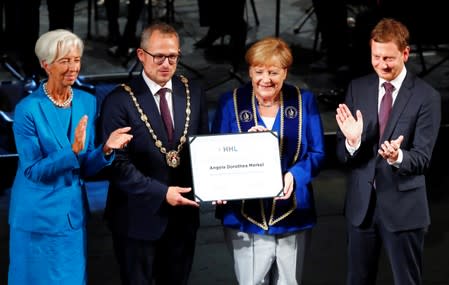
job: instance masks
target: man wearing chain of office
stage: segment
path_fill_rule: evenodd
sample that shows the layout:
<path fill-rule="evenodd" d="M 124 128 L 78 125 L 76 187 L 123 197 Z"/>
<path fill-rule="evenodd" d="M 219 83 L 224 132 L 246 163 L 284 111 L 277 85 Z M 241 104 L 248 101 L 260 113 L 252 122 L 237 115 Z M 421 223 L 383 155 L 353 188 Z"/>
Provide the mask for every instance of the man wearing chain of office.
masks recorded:
<path fill-rule="evenodd" d="M 103 133 L 107 134 L 118 126 L 130 126 L 134 139 L 124 150 L 117 153 L 115 162 L 108 173 L 110 182 L 105 213 L 105 217 L 112 234 L 115 253 L 120 269 L 122 284 L 154 284 L 183 284 L 187 283 L 193 260 L 196 232 L 199 225 L 199 216 L 198 205 L 193 199 L 190 163 L 187 141 L 187 136 L 208 133 L 208 117 L 203 92 L 200 87 L 183 76 L 174 75 L 181 55 L 179 37 L 172 26 L 162 23 L 155 23 L 142 31 L 140 47 L 136 50 L 137 56 L 143 67 L 142 73 L 127 84 L 120 85 L 108 95 L 103 102 L 100 122 Z"/>

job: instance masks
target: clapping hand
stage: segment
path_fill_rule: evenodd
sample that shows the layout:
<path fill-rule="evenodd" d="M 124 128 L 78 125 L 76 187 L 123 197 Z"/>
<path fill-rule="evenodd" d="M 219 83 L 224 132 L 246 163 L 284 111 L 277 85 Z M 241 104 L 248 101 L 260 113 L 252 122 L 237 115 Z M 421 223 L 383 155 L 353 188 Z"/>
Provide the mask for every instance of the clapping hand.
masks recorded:
<path fill-rule="evenodd" d="M 361 137 L 363 128 L 363 119 L 362 114 L 358 109 L 356 112 L 356 118 L 354 118 L 351 112 L 348 107 L 344 104 L 339 104 L 337 109 L 336 120 L 339 127 L 341 131 L 346 138 L 347 141 L 350 146 L 355 146 L 361 141 Z"/>
<path fill-rule="evenodd" d="M 131 127 L 125 127 L 117 129 L 111 133 L 103 147 L 103 151 L 105 154 L 109 154 L 113 149 L 122 149 L 127 146 L 127 145 L 131 140 L 133 136 L 127 133 L 131 130 Z"/>
<path fill-rule="evenodd" d="M 404 138 L 401 134 L 396 140 L 386 141 L 383 142 L 385 143 L 382 143 L 378 152 L 383 158 L 387 160 L 391 163 L 397 161 L 399 153 L 400 147 Z"/>
<path fill-rule="evenodd" d="M 86 135 L 86 128 L 88 120 L 88 116 L 84 115 L 80 120 L 75 130 L 74 141 L 72 145 L 72 149 L 74 153 L 78 155 L 84 147 L 85 143 Z"/>

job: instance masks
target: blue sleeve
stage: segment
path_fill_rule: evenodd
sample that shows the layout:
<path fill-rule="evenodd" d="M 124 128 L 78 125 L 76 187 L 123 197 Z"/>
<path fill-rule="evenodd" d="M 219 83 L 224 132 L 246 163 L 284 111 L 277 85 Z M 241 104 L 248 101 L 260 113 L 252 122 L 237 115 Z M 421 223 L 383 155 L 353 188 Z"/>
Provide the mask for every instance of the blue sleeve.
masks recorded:
<path fill-rule="evenodd" d="M 310 183 L 314 177 L 318 174 L 324 160 L 325 155 L 324 150 L 324 135 L 321 118 L 319 112 L 314 96 L 311 92 L 303 92 L 303 108 L 304 108 L 302 140 L 301 144 L 302 150 L 300 154 L 300 158 L 298 160 L 289 170 L 294 176 L 297 187 L 301 187 Z"/>
<path fill-rule="evenodd" d="M 35 101 L 28 100 L 23 102 L 16 107 L 15 112 L 13 128 L 17 151 L 20 159 L 21 169 L 24 173 L 22 174 L 28 179 L 36 183 L 42 182 L 47 183 L 53 182 L 68 171 L 79 167 L 79 163 L 76 156 L 69 145 L 63 148 L 57 148 L 45 141 L 40 139 L 40 135 L 50 137 L 50 136 L 37 126 L 38 122 L 36 122 L 35 114 L 39 112 Z M 46 143 L 45 152 L 41 143 Z"/>

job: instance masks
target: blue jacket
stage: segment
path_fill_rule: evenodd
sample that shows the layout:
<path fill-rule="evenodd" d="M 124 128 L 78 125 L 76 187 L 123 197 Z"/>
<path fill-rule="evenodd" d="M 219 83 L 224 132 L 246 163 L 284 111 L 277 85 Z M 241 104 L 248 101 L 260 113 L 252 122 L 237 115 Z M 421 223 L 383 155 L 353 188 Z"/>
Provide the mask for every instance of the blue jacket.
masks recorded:
<path fill-rule="evenodd" d="M 101 146 L 94 148 L 95 136 L 96 100 L 92 95 L 82 91 L 74 89 L 69 136 L 58 119 L 58 114 L 52 103 L 46 96 L 41 85 L 37 90 L 25 98 L 16 106 L 13 129 L 19 157 L 19 165 L 12 188 L 9 217 L 10 226 L 21 230 L 52 234 L 61 234 L 71 229 L 77 229 L 84 226 L 87 209 L 87 199 L 84 182 L 84 178 L 94 174 L 110 163 L 104 156 Z M 71 147 L 74 139 L 74 131 L 83 115 L 88 115 L 88 122 L 84 149 L 76 156 Z"/>
<path fill-rule="evenodd" d="M 300 147 L 299 156 L 295 163 L 291 163 L 294 157 L 284 157 L 281 161 L 282 173 L 290 172 L 294 175 L 295 183 L 294 193 L 290 199 L 277 201 L 275 207 L 272 207 L 273 199 L 263 199 L 262 202 L 255 200 L 245 201 L 244 209 L 241 201 L 230 201 L 223 208 L 218 210 L 218 214 L 222 219 L 225 226 L 236 228 L 242 231 L 260 234 L 281 234 L 311 228 L 316 222 L 316 216 L 311 182 L 313 177 L 317 175 L 324 159 L 324 140 L 321 120 L 314 96 L 310 91 L 300 90 L 301 97 L 300 101 L 302 114 L 300 121 L 302 122 Z M 212 127 L 212 133 L 239 133 L 233 97 L 233 92 L 227 92 L 221 98 Z M 285 100 L 290 99 L 298 94 L 297 89 L 290 85 L 284 84 L 282 92 Z M 238 89 L 238 96 L 252 96 L 252 86 L 248 84 Z M 280 134 L 281 123 L 280 112 L 278 112 L 272 130 Z M 274 217 L 275 222 L 269 223 L 263 227 L 252 221 L 270 220 L 270 216 Z M 292 142 L 291 134 L 286 134 L 282 139 L 291 146 L 296 146 L 296 142 Z M 256 107 L 257 121 L 259 125 L 265 126 Z M 265 213 L 265 219 L 260 217 L 260 213 Z"/>

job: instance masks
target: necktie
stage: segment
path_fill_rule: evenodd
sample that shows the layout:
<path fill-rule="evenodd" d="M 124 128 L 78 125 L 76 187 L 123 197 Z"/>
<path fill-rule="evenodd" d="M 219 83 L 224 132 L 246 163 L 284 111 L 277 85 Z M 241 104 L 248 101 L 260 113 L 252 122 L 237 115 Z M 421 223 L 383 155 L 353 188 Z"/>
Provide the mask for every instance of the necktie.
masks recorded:
<path fill-rule="evenodd" d="M 161 116 L 163 120 L 167 134 L 167 135 L 169 142 L 172 142 L 174 129 L 173 130 L 173 125 L 170 113 L 167 102 L 165 97 L 166 91 L 167 93 L 168 88 L 162 88 L 156 93 L 159 95 L 160 99 L 160 110 Z"/>
<path fill-rule="evenodd" d="M 383 84 L 384 90 L 385 88 L 385 93 L 381 101 L 378 117 L 379 123 L 379 140 L 382 138 L 388 119 L 392 109 L 392 95 L 394 88 L 392 84 L 388 82 L 384 82 Z"/>

